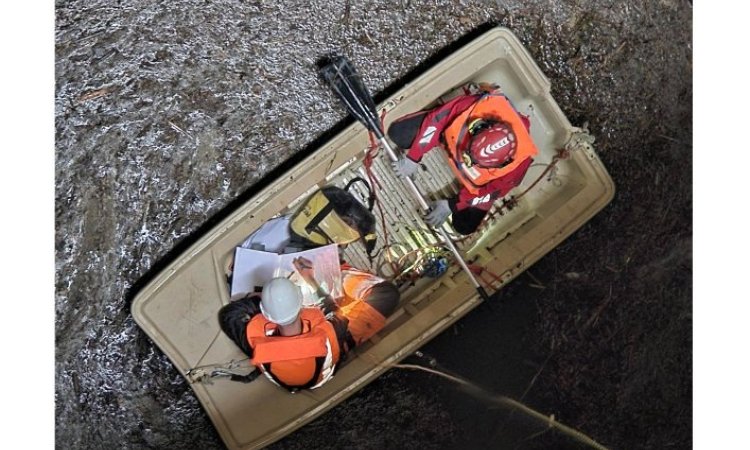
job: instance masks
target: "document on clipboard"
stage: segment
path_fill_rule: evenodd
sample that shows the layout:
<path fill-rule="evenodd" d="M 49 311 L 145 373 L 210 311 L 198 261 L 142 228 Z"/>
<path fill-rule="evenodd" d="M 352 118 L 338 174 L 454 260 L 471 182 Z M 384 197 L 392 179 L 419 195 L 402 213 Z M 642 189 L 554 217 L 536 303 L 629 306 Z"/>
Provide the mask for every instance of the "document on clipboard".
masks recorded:
<path fill-rule="evenodd" d="M 265 284 L 272 279 L 278 277 L 287 277 L 301 288 L 303 296 L 303 302 L 305 306 L 317 305 L 320 300 L 317 294 L 301 277 L 293 265 L 293 260 L 298 257 L 303 257 L 311 261 L 314 269 L 314 275 L 320 286 L 334 298 L 343 297 L 342 278 L 337 244 L 332 244 L 325 246 L 300 252 L 287 254 L 279 254 L 240 247 L 236 247 L 231 289 L 231 297 L 241 293 L 254 292 L 260 292 Z"/>

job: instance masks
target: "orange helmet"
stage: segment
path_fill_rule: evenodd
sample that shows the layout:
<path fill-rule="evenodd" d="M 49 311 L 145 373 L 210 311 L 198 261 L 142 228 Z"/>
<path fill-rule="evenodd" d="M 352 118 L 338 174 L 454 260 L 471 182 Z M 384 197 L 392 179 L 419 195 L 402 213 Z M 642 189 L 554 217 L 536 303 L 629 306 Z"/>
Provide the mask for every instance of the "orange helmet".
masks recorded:
<path fill-rule="evenodd" d="M 486 122 L 480 119 L 470 126 L 470 132 L 472 136 L 467 153 L 472 164 L 487 168 L 501 168 L 513 161 L 516 153 L 517 143 L 516 137 L 509 123 L 505 122 Z"/>

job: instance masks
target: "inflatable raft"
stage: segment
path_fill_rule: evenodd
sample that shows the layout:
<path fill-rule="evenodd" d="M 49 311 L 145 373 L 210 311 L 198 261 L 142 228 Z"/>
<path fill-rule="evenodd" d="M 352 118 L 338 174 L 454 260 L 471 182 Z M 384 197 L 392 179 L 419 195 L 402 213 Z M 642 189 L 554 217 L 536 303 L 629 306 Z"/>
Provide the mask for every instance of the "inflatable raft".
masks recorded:
<path fill-rule="evenodd" d="M 137 323 L 183 373 L 226 444 L 231 450 L 263 447 L 294 431 L 344 400 L 465 315 L 483 301 L 458 264 L 450 264 L 440 277 L 416 276 L 426 248 L 440 249 L 440 236 L 424 225 L 418 206 L 401 180 L 395 177 L 385 156 L 381 154 L 365 167 L 364 161 L 370 146 L 367 129 L 355 122 L 235 210 L 162 270 L 133 297 L 132 312 Z M 371 261 L 360 243 L 349 244 L 342 255 L 351 265 L 395 279 L 401 291 L 401 304 L 384 329 L 367 343 L 355 349 L 330 382 L 318 389 L 292 394 L 261 377 L 246 383 L 229 380 L 230 374 L 240 378 L 252 370 L 244 354 L 220 330 L 216 312 L 231 299 L 226 276 L 237 246 L 269 219 L 290 212 L 319 187 L 329 185 L 344 186 L 355 177 L 368 177 L 367 168 L 378 182 L 377 194 L 385 215 L 377 214 L 378 256 Z M 378 105 L 378 114 L 385 113 L 386 128 L 390 120 L 427 107 L 458 94 L 473 83 L 497 83 L 519 111 L 531 119 L 531 135 L 540 152 L 521 185 L 513 190 L 514 202 L 498 201 L 478 232 L 463 238 L 452 232 L 458 249 L 492 295 L 585 223 L 614 197 L 614 184 L 593 149 L 593 138 L 584 130 L 571 125 L 550 94 L 550 83 L 515 36 L 508 29 L 494 28 L 458 50 Z M 418 171 L 416 182 L 425 193 L 442 197 L 458 189 L 440 151 L 432 151 L 422 159 L 427 171 Z M 412 271 L 411 276 L 393 272 L 399 268 Z M 391 245 L 383 249 L 386 234 Z M 363 203 L 368 193 L 360 192 Z"/>

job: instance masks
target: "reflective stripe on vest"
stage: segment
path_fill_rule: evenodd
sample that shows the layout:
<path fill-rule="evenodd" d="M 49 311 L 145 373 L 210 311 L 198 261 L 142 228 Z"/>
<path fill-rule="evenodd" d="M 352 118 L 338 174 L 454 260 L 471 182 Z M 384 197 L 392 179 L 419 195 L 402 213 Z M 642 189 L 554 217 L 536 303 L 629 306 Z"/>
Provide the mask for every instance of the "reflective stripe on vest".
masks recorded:
<path fill-rule="evenodd" d="M 371 337 L 385 326 L 386 319 L 383 315 L 367 302 L 372 288 L 386 280 L 369 273 L 355 269 L 347 265 L 342 268 L 342 281 L 345 297 L 339 300 L 340 313 L 348 319 L 348 338 L 352 341 L 347 343 L 354 348 Z"/>
<path fill-rule="evenodd" d="M 486 94 L 455 118 L 451 124 L 445 129 L 444 134 L 450 162 L 450 166 L 457 178 L 471 194 L 478 195 L 480 187 L 511 172 L 527 159 L 536 155 L 538 151 L 519 115 L 504 95 L 500 94 Z M 476 165 L 468 167 L 464 164 L 462 151 L 459 151 L 460 144 L 464 144 L 464 139 L 468 139 L 468 124 L 477 119 L 482 119 L 508 122 L 512 128 L 518 143 L 514 160 L 506 166 L 501 168 L 484 168 Z"/>
<path fill-rule="evenodd" d="M 370 289 L 376 285 L 385 281 L 381 278 L 369 273 L 352 268 L 342 268 L 342 282 L 344 291 L 348 301 L 357 300 L 363 300 Z"/>

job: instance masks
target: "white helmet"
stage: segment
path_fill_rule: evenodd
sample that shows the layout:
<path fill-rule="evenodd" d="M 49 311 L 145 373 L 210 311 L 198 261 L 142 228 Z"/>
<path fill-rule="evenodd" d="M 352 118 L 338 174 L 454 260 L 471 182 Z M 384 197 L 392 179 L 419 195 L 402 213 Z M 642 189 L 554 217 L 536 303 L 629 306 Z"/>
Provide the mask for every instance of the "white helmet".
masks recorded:
<path fill-rule="evenodd" d="M 264 286 L 262 290 L 260 308 L 263 315 L 271 321 L 279 325 L 288 325 L 294 322 L 297 318 L 302 305 L 303 298 L 299 287 L 288 279 L 283 277 L 273 279 Z"/>

